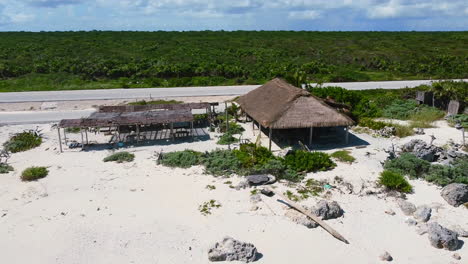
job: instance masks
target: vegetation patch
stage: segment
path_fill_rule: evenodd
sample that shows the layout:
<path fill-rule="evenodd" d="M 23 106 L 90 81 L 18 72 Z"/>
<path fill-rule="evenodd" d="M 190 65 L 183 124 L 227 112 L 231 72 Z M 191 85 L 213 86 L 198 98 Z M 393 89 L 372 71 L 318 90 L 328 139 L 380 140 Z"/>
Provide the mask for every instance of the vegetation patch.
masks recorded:
<path fill-rule="evenodd" d="M 414 155 L 410 153 L 404 153 L 400 156 L 392 160 L 387 161 L 384 166 L 385 169 L 393 171 L 403 175 L 407 175 L 411 178 L 420 178 L 423 174 L 427 173 L 431 165 L 429 162 L 418 158 Z"/>
<path fill-rule="evenodd" d="M 206 185 L 206 187 L 205 188 L 209 190 L 214 190 L 217 188 L 213 185 Z"/>
<path fill-rule="evenodd" d="M 222 135 L 217 142 L 217 144 L 222 145 L 227 145 L 239 142 L 239 139 L 235 137 L 229 132 L 227 132 Z"/>
<path fill-rule="evenodd" d="M 71 133 L 75 134 L 80 132 L 82 130 L 78 127 L 67 127 L 69 128 L 65 128 L 65 132 L 67 133 Z"/>
<path fill-rule="evenodd" d="M 163 154 L 162 158 L 163 159 L 159 160 L 159 163 L 165 166 L 171 167 L 188 168 L 192 166 L 198 165 L 201 163 L 202 153 L 200 152 L 195 151 L 191 150 L 183 150 L 185 151 L 180 151 L 167 153 Z"/>
<path fill-rule="evenodd" d="M 128 103 L 128 105 L 151 105 L 168 104 L 179 104 L 183 103 L 182 101 L 172 100 L 153 100 L 149 101 L 141 100 L 143 101 L 139 101 Z"/>
<path fill-rule="evenodd" d="M 335 167 L 336 165 L 331 159 L 329 155 L 325 153 L 321 152 L 310 152 L 299 150 L 292 152 L 285 156 L 285 164 L 288 168 L 297 172 L 308 172 L 323 171 L 331 169 Z"/>
<path fill-rule="evenodd" d="M 0 174 L 6 174 L 14 170 L 15 169 L 11 166 L 5 163 L 0 163 Z"/>
<path fill-rule="evenodd" d="M 233 152 L 229 150 L 222 150 L 218 149 L 205 154 L 202 160 L 202 164 L 206 167 L 205 168 L 206 173 L 211 174 L 215 176 L 229 175 L 235 173 L 240 173 L 241 163 Z"/>
<path fill-rule="evenodd" d="M 235 122 L 230 121 L 229 124 L 228 133 L 233 134 L 231 135 L 238 134 L 242 134 L 245 130 L 242 126 Z M 219 124 L 219 129 L 220 133 L 226 133 L 226 124 L 224 121 Z"/>
<path fill-rule="evenodd" d="M 350 151 L 346 150 L 340 150 L 342 151 L 337 151 L 331 154 L 331 157 L 337 159 L 338 161 L 351 163 L 355 161 L 356 159 L 352 156 L 350 155 Z"/>
<path fill-rule="evenodd" d="M 46 177 L 48 174 L 48 169 L 45 167 L 31 167 L 26 169 L 22 172 L 21 177 L 22 181 L 32 181 L 40 179 Z"/>
<path fill-rule="evenodd" d="M 42 138 L 37 132 L 33 131 L 23 131 L 23 132 L 16 134 L 10 138 L 7 142 L 4 143 L 5 150 L 14 153 L 26 151 L 37 147 L 41 145 L 42 141 Z"/>
<path fill-rule="evenodd" d="M 460 126 L 464 128 L 468 128 L 468 114 L 456 114 L 458 115 L 453 115 L 448 117 L 448 121 L 451 126 L 455 126 L 456 124 L 460 124 Z"/>
<path fill-rule="evenodd" d="M 214 201 L 213 199 L 207 202 L 206 202 L 199 206 L 199 210 L 201 214 L 206 216 L 211 214 L 212 209 L 221 207 L 221 204 L 215 200 Z"/>
<path fill-rule="evenodd" d="M 116 163 L 130 162 L 134 160 L 135 156 L 134 154 L 127 152 L 119 152 L 112 154 L 104 159 L 103 161 L 106 162 L 118 162 Z"/>
<path fill-rule="evenodd" d="M 380 175 L 379 180 L 379 184 L 380 184 L 386 187 L 390 190 L 394 190 L 405 193 L 409 193 L 412 192 L 412 187 L 402 174 L 399 173 L 394 171 L 388 170 L 384 170 Z"/>

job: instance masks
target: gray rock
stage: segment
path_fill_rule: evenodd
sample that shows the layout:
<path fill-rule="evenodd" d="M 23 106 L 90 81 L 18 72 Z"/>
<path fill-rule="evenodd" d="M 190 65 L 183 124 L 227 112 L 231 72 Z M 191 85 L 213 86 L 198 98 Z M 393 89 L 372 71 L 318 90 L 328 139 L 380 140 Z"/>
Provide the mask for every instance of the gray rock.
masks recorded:
<path fill-rule="evenodd" d="M 261 174 L 259 175 L 250 175 L 246 177 L 247 181 L 248 182 L 250 186 L 254 186 L 270 184 L 275 182 L 276 180 L 276 178 L 274 176 L 270 175 Z"/>
<path fill-rule="evenodd" d="M 260 195 L 258 194 L 254 194 L 256 195 L 252 195 L 250 198 L 250 201 L 253 203 L 257 203 L 262 201 L 262 199 Z"/>
<path fill-rule="evenodd" d="M 457 183 L 453 183 L 444 187 L 441 192 L 441 196 L 451 205 L 457 207 L 462 204 L 468 202 L 468 185 L 466 184 Z"/>
<path fill-rule="evenodd" d="M 416 206 L 413 204 L 405 200 L 401 199 L 399 201 L 398 199 L 398 204 L 403 213 L 408 216 L 412 215 L 416 210 Z"/>
<path fill-rule="evenodd" d="M 342 216 L 344 212 L 337 202 L 336 201 L 332 201 L 330 202 L 325 200 L 321 200 L 315 207 L 314 212 L 315 215 L 322 218 L 322 220 L 325 220 L 337 218 Z"/>
<path fill-rule="evenodd" d="M 407 218 L 405 221 L 405 223 L 406 223 L 410 226 L 416 226 L 418 224 L 417 221 L 411 218 Z"/>
<path fill-rule="evenodd" d="M 437 248 L 444 248 L 452 251 L 458 249 L 458 248 L 460 244 L 460 240 L 458 240 L 458 236 L 456 232 L 453 231 L 443 227 L 436 222 L 435 222 L 428 224 L 428 237 L 431 244 L 433 246 Z"/>
<path fill-rule="evenodd" d="M 393 257 L 386 251 L 381 255 L 379 256 L 380 260 L 385 261 L 392 261 L 393 259 Z"/>
<path fill-rule="evenodd" d="M 236 187 L 235 185 L 235 189 L 238 190 L 244 189 L 249 187 L 250 186 L 248 182 L 246 181 L 241 181 Z"/>
<path fill-rule="evenodd" d="M 303 214 L 293 208 L 289 208 L 284 215 L 293 221 L 294 223 L 306 226 L 308 228 L 315 228 L 319 225 L 318 224 Z M 303 207 L 309 211 L 310 209 L 306 207 Z"/>
<path fill-rule="evenodd" d="M 457 253 L 454 253 L 452 256 L 453 258 L 457 260 L 461 260 L 461 256 Z"/>
<path fill-rule="evenodd" d="M 396 132 L 396 128 L 395 127 L 391 127 L 387 126 L 375 132 L 379 136 L 388 138 L 394 136 Z"/>
<path fill-rule="evenodd" d="M 234 239 L 230 237 L 225 237 L 222 242 L 217 242 L 213 247 L 209 249 L 208 254 L 208 259 L 211 261 L 242 261 L 247 263 L 257 260 L 257 251 L 256 247 L 252 244 L 239 241 Z"/>
<path fill-rule="evenodd" d="M 402 147 L 402 151 L 405 152 L 409 152 L 413 153 L 417 157 L 430 162 L 436 161 L 441 154 L 439 154 L 445 151 L 441 148 L 430 144 L 428 144 L 422 140 L 418 139 L 414 139 L 409 142 L 403 145 Z"/>
<path fill-rule="evenodd" d="M 423 128 L 414 128 L 413 130 L 416 135 L 424 135 L 425 133 Z"/>
<path fill-rule="evenodd" d="M 431 216 L 432 210 L 430 207 L 424 206 L 419 206 L 413 214 L 414 218 L 419 222 L 428 222 Z"/>

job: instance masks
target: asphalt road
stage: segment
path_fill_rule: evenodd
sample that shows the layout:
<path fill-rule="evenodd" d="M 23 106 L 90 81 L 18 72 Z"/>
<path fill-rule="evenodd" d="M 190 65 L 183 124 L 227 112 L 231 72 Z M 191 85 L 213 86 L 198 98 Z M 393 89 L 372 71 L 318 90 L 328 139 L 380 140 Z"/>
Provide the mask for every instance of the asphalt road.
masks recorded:
<path fill-rule="evenodd" d="M 227 96 L 231 95 L 235 96 L 244 94 L 260 86 L 257 85 L 251 85 L 249 86 L 223 86 L 201 87 L 156 88 L 117 89 L 90 90 L 55 91 L 33 92 L 24 92 L 0 93 L 0 103 L 31 102 L 64 101 L 91 100 L 122 99 L 140 99 L 157 98 L 180 97 L 209 96 Z M 339 86 L 351 90 L 361 90 L 381 88 L 388 89 L 396 89 L 408 87 L 415 87 L 422 84 L 429 84 L 431 80 L 418 80 L 414 81 L 396 81 L 374 82 L 360 82 L 338 83 L 325 83 L 324 86 Z M 463 80 L 468 82 L 468 79 Z"/>

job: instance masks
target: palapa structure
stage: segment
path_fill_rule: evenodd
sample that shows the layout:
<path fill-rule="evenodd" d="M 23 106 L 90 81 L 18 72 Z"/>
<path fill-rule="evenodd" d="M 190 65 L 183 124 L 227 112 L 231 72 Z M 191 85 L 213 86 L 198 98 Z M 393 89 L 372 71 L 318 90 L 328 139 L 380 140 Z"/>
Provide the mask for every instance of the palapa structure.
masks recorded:
<path fill-rule="evenodd" d="M 270 81 L 264 85 L 238 98 L 237 102 L 245 113 L 258 123 L 260 127 L 269 128 L 270 148 L 271 150 L 271 138 L 273 129 L 288 129 L 305 128 L 309 129 L 309 146 L 312 142 L 313 127 L 345 127 L 347 132 L 346 135 L 346 141 L 348 141 L 348 126 L 354 125 L 354 121 L 346 115 L 338 111 L 324 102 L 323 100 L 312 95 L 308 92 L 292 85 L 281 79 L 277 78 Z"/>

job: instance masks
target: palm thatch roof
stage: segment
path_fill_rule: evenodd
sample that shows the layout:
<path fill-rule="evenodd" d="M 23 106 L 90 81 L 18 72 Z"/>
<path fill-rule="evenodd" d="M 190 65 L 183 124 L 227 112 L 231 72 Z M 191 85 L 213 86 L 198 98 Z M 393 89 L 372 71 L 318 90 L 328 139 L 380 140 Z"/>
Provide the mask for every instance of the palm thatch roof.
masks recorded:
<path fill-rule="evenodd" d="M 298 128 L 321 127 L 349 126 L 354 124 L 354 121 L 346 115 L 339 112 L 327 104 L 321 99 L 314 96 L 302 89 L 293 86 L 282 79 L 276 78 L 262 86 L 240 97 L 237 101 L 242 109 L 244 111 L 263 126 L 268 128 L 279 129 Z"/>

